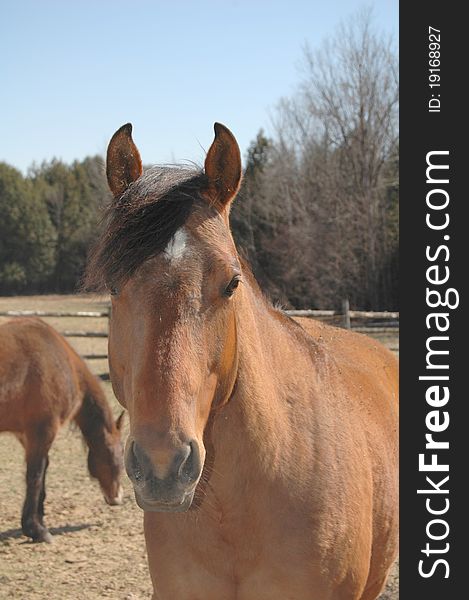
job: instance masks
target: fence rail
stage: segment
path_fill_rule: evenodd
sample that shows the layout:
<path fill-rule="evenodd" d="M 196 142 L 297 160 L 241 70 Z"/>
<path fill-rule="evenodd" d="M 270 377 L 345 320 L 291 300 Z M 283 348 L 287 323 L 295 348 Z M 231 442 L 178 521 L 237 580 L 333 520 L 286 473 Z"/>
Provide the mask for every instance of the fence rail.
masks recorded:
<path fill-rule="evenodd" d="M 50 317 L 92 317 L 96 318 L 109 316 L 109 311 L 79 311 L 75 312 L 59 311 L 24 310 L 9 310 L 7 311 L 0 311 L 0 316 L 27 316 Z"/>
<path fill-rule="evenodd" d="M 349 310 L 348 313 L 351 319 L 355 318 L 368 319 L 399 319 L 399 312 L 375 311 L 377 312 L 369 311 L 363 311 Z M 325 310 L 315 310 L 306 309 L 302 310 L 286 310 L 285 312 L 291 316 L 318 317 L 316 318 L 327 317 L 339 317 L 344 315 L 343 311 Z"/>
<path fill-rule="evenodd" d="M 65 330 L 60 333 L 65 337 L 77 337 L 100 338 L 108 338 L 108 332 L 83 331 L 79 331 Z"/>
<path fill-rule="evenodd" d="M 396 333 L 399 327 L 399 312 L 377 311 L 365 311 L 349 310 L 348 300 L 343 300 L 342 311 L 305 309 L 297 310 L 286 310 L 285 313 L 293 317 L 307 317 L 321 320 L 332 321 L 336 324 L 363 333 Z M 97 311 L 53 311 L 31 310 L 9 310 L 0 312 L 0 317 L 15 317 L 30 316 L 60 318 L 64 317 L 75 318 L 109 318 L 109 310 Z M 84 330 L 66 330 L 59 332 L 66 337 L 77 338 L 108 338 L 108 331 L 90 331 Z M 87 360 L 107 360 L 107 354 L 91 353 L 93 354 L 83 354 L 82 357 Z M 100 379 L 109 381 L 109 372 L 99 374 Z M 352 323 L 353 319 L 357 323 Z"/>
<path fill-rule="evenodd" d="M 0 316 L 27 316 L 50 317 L 92 317 L 96 318 L 109 316 L 109 311 L 79 311 L 75 312 L 55 311 L 21 310 L 9 310 L 7 311 L 0 311 Z M 399 312 L 383 311 L 367 311 L 349 310 L 350 318 L 379 319 L 399 319 Z M 343 316 L 343 311 L 331 310 L 299 309 L 297 310 L 285 310 L 285 312 L 291 316 L 319 317 L 326 317 Z"/>

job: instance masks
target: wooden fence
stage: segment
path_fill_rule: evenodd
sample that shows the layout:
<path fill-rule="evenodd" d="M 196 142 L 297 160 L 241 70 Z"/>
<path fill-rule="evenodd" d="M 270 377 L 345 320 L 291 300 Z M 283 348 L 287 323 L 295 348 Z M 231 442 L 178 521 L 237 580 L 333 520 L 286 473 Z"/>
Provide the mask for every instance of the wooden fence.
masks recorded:
<path fill-rule="evenodd" d="M 30 310 L 10 310 L 6 311 L 0 311 L 0 317 L 24 317 L 33 316 L 43 318 L 104 318 L 107 320 L 109 316 L 109 310 L 99 311 L 78 311 L 74 312 L 68 311 L 52 311 Z M 60 332 L 64 337 L 75 338 L 108 338 L 107 328 L 108 328 L 106 323 L 106 331 L 91 331 L 86 328 L 77 330 L 61 330 Z M 107 353 L 92 353 L 90 354 L 82 354 L 82 357 L 87 360 L 107 360 L 108 356 Z M 97 374 L 103 381 L 109 381 L 109 371 Z"/>
<path fill-rule="evenodd" d="M 309 317 L 364 333 L 380 334 L 393 333 L 398 333 L 399 323 L 399 312 L 388 312 L 358 311 L 350 310 L 348 301 L 342 302 L 342 311 L 324 310 L 288 310 L 284 311 L 290 316 Z M 108 319 L 109 315 L 108 310 L 100 311 L 79 311 L 75 312 L 59 311 L 19 310 L 0 311 L 0 317 L 14 317 L 35 316 L 43 318 L 60 318 L 64 317 L 75 318 L 103 318 Z M 66 337 L 75 338 L 108 338 L 107 327 L 105 331 L 90 331 L 86 328 L 78 330 L 64 330 L 59 332 Z M 107 359 L 107 354 L 90 353 L 81 355 L 85 360 L 102 360 Z M 109 381 L 109 372 L 99 374 L 100 379 Z M 390 348 L 394 351 L 398 348 Z"/>

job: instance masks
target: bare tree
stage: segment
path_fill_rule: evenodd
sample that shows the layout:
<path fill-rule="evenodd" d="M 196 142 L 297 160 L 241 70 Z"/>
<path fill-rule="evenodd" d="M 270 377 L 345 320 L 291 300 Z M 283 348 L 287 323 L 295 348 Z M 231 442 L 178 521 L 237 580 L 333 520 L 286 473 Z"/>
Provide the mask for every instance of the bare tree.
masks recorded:
<path fill-rule="evenodd" d="M 360 12 L 339 27 L 337 33 L 316 50 L 305 47 L 303 65 L 304 77 L 298 92 L 291 98 L 280 102 L 274 122 L 276 133 L 274 145 L 275 158 L 263 172 L 264 194 L 272 206 L 282 207 L 281 245 L 284 253 L 296 257 L 295 266 L 285 266 L 282 276 L 289 286 L 291 271 L 302 272 L 313 303 L 332 306 L 348 295 L 354 304 L 376 308 L 388 305 L 390 278 L 384 274 L 397 241 L 394 231 L 389 233 L 390 213 L 395 221 L 395 209 L 389 205 L 397 197 L 389 194 L 389 185 L 396 187 L 396 174 L 390 167 L 396 154 L 398 141 L 397 119 L 398 103 L 397 59 L 391 39 L 380 35 L 373 29 L 371 11 Z M 281 242 L 272 240 L 270 244 L 272 248 Z"/>

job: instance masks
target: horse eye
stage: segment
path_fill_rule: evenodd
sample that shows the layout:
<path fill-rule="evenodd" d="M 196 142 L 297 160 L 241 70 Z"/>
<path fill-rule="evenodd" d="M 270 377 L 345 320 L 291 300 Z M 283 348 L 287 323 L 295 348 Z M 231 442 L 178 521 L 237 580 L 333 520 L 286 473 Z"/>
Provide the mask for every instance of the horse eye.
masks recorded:
<path fill-rule="evenodd" d="M 117 287 L 113 286 L 109 286 L 108 289 L 109 292 L 111 296 L 115 296 L 118 295 L 118 291 L 119 291 Z"/>
<path fill-rule="evenodd" d="M 230 282 L 224 291 L 224 295 L 227 297 L 231 297 L 238 286 L 240 282 L 241 278 L 239 275 L 236 275 Z"/>

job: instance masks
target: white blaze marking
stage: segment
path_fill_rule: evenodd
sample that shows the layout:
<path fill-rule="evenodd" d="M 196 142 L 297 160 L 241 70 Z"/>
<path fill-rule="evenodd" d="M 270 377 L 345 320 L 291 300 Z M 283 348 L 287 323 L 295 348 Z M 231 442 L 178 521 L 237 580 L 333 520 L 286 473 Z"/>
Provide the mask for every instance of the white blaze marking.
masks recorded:
<path fill-rule="evenodd" d="M 181 229 L 177 230 L 175 234 L 168 244 L 164 251 L 165 254 L 169 260 L 176 260 L 182 257 L 186 250 L 187 235 L 182 227 Z"/>

